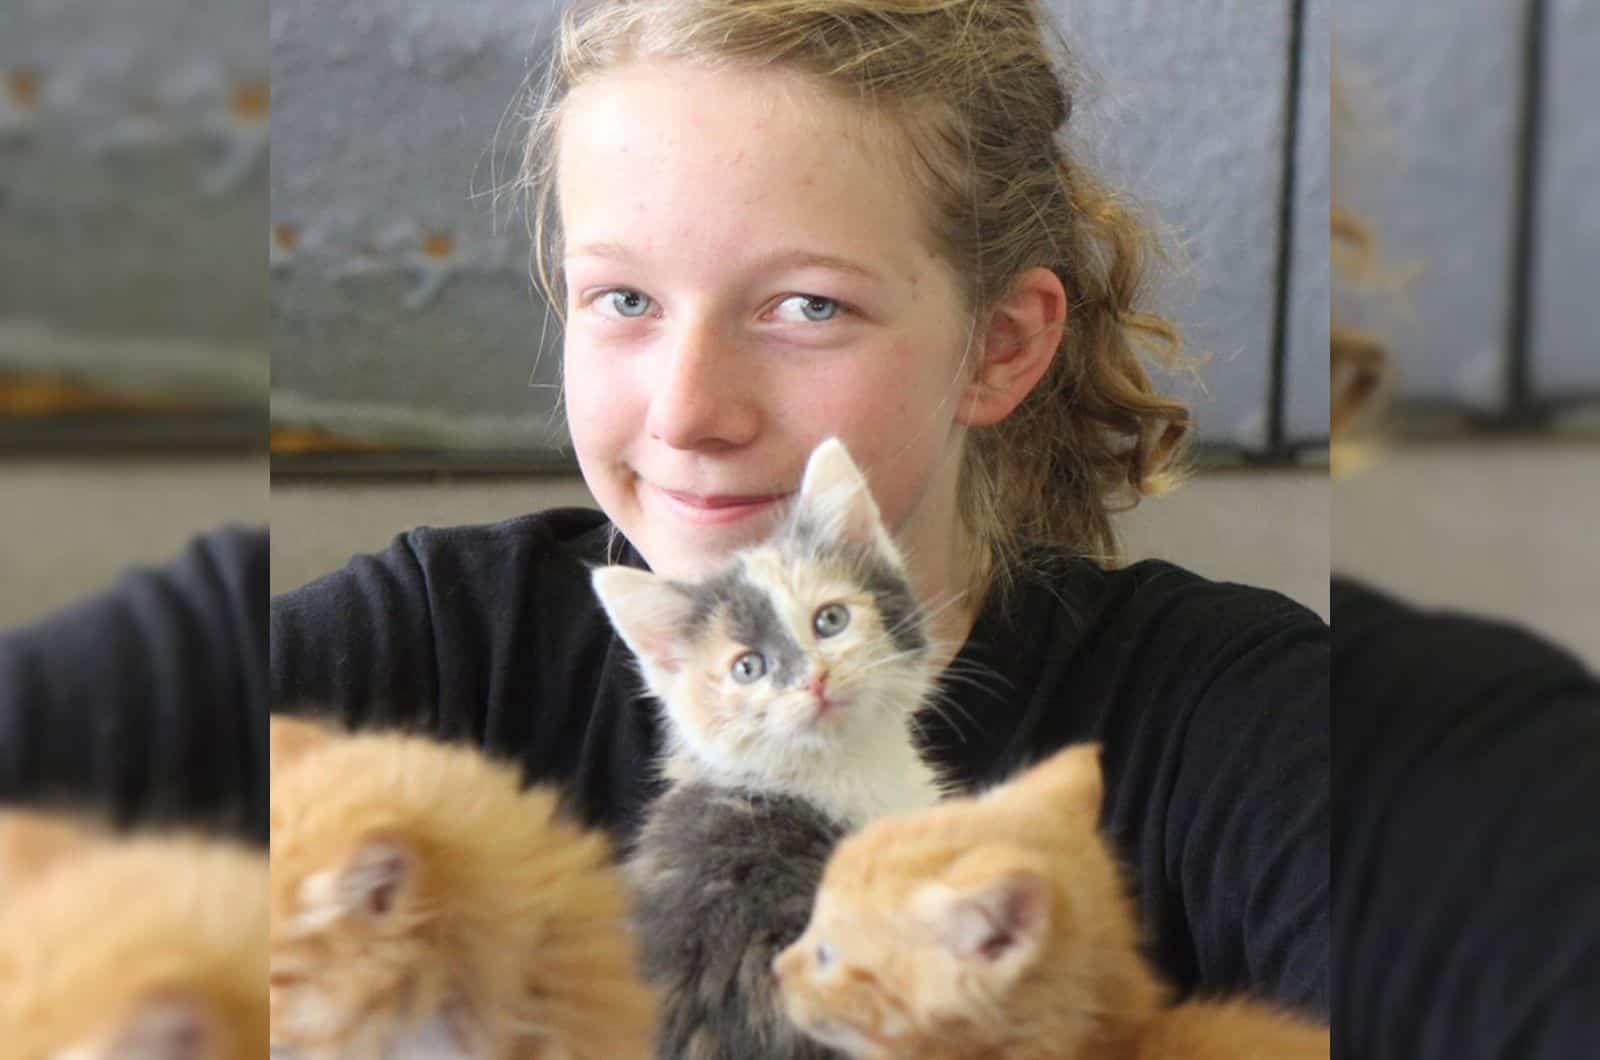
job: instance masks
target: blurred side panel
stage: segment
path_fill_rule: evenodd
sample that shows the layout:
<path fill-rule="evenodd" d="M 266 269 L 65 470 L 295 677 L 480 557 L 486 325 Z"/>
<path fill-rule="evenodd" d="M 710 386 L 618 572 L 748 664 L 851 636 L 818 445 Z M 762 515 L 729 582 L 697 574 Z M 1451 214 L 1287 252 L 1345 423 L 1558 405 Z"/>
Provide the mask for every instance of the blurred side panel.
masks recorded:
<path fill-rule="evenodd" d="M 1600 95 L 1600 6 L 1588 0 L 1553 0 L 1548 4 L 1538 180 L 1535 216 L 1537 238 L 1534 244 L 1530 382 L 1534 398 L 1561 408 L 1600 401 L 1600 125 L 1594 106 Z"/>
<path fill-rule="evenodd" d="M 1329 435 L 1330 237 L 1330 43 L 1333 0 L 1303 0 L 1296 125 L 1290 259 L 1286 279 L 1288 286 L 1284 435 L 1289 445 L 1326 443 Z"/>
<path fill-rule="evenodd" d="M 1368 323 L 1403 353 L 1403 398 L 1486 412 L 1502 411 L 1508 400 L 1508 387 L 1526 4 L 1393 3 L 1389 0 L 1342 0 L 1338 15 L 1339 68 L 1360 117 L 1357 135 L 1341 145 L 1340 174 L 1345 196 L 1369 218 L 1389 260 L 1417 269 L 1406 311 L 1367 321 L 1359 310 L 1351 312 L 1352 323 Z"/>

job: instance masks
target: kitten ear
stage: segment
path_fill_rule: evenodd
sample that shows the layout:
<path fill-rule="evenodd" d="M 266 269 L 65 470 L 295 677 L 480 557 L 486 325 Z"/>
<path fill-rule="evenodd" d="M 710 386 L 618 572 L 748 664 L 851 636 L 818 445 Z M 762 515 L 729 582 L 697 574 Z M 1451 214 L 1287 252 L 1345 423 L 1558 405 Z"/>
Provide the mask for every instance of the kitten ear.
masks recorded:
<path fill-rule="evenodd" d="M 337 894 L 342 913 L 363 915 L 373 919 L 382 919 L 392 912 L 406 885 L 414 875 L 414 855 L 408 844 L 389 836 L 374 836 L 363 841 L 341 871 L 337 883 Z"/>
<path fill-rule="evenodd" d="M 827 438 L 815 448 L 808 460 L 797 503 L 797 512 L 800 517 L 815 524 L 825 537 L 876 547 L 889 544 L 877 506 L 873 499 L 865 476 L 853 461 L 843 443 L 838 438 Z"/>
<path fill-rule="evenodd" d="M 337 737 L 334 731 L 326 725 L 307 718 L 282 714 L 271 714 L 269 718 L 269 773 L 279 773 L 293 762 L 335 741 Z"/>
<path fill-rule="evenodd" d="M 220 1047 L 211 1016 L 203 1002 L 196 998 L 180 995 L 152 1000 L 141 1005 L 105 1053 L 103 1060 L 211 1060 L 220 1056 Z"/>
<path fill-rule="evenodd" d="M 1098 816 L 1103 799 L 1104 784 L 1098 743 L 1088 742 L 1070 745 L 1024 771 L 999 789 L 1009 797 L 1035 805 L 1045 804 L 1092 817 Z"/>
<path fill-rule="evenodd" d="M 594 590 L 618 634 L 647 668 L 671 674 L 683 665 L 681 645 L 693 602 L 688 595 L 658 575 L 626 566 L 608 566 L 595 569 L 591 578 Z"/>
<path fill-rule="evenodd" d="M 941 883 L 926 884 L 913 898 L 914 905 L 933 926 L 941 942 L 960 960 L 977 963 L 1008 985 L 1032 964 L 1042 950 L 1049 929 L 1052 895 L 1049 882 L 1035 871 L 1016 870 L 973 889 L 957 889 Z"/>

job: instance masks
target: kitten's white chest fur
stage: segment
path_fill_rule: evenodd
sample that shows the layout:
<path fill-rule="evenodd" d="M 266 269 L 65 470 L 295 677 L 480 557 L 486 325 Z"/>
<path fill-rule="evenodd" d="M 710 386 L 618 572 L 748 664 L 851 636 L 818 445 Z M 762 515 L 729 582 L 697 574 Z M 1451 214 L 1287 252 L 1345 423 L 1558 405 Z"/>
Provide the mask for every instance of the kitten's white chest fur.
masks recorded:
<path fill-rule="evenodd" d="M 899 730 L 900 726 L 880 723 L 852 735 L 856 738 L 823 754 L 757 758 L 736 766 L 706 761 L 681 743 L 669 754 L 664 774 L 673 782 L 702 781 L 724 787 L 747 788 L 795 796 L 813 804 L 852 830 L 883 815 L 926 808 L 946 796 L 950 787 L 918 753 L 908 733 Z"/>

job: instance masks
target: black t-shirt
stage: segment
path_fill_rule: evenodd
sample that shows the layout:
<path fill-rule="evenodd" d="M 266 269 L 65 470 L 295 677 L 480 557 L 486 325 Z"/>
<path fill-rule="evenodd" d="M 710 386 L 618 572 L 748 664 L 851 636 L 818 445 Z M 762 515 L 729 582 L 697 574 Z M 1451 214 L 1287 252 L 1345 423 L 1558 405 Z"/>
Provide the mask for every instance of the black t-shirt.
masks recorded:
<path fill-rule="evenodd" d="M 1513 626 L 1460 615 L 1417 611 L 1352 581 L 1333 580 L 1334 833 L 1335 909 L 1333 1019 L 1335 1056 L 1352 1060 L 1472 1059 L 1563 1060 L 1600 1056 L 1600 684 L 1571 656 Z"/>
<path fill-rule="evenodd" d="M 970 785 L 989 784 L 1073 741 L 1102 740 L 1108 797 L 1103 822 L 1128 865 L 1155 963 L 1183 991 L 1222 992 L 1245 988 L 1325 1015 L 1328 1002 L 1328 629 L 1312 612 L 1273 592 L 1209 581 L 1164 562 L 1145 562 L 1114 571 L 1063 557 L 1052 574 L 1022 578 L 1011 595 L 986 606 L 944 682 L 953 706 L 925 719 L 927 753 Z M 652 792 L 645 767 L 658 748 L 657 715 L 590 588 L 589 569 L 605 560 L 613 534 L 599 512 L 556 510 L 487 526 L 411 530 L 380 554 L 357 557 L 343 568 L 273 601 L 271 619 L 273 702 L 286 710 L 335 713 L 354 725 L 397 725 L 467 742 L 522 763 L 529 780 L 559 782 L 585 819 L 628 836 Z M 621 542 L 616 558 L 641 567 L 641 559 Z"/>
<path fill-rule="evenodd" d="M 196 537 L 176 560 L 164 566 L 132 569 L 109 587 L 30 625 L 0 632 L 0 803 L 66 805 L 108 812 L 118 823 L 205 823 L 264 844 L 267 840 L 267 669 L 268 537 L 266 530 L 223 527 Z"/>

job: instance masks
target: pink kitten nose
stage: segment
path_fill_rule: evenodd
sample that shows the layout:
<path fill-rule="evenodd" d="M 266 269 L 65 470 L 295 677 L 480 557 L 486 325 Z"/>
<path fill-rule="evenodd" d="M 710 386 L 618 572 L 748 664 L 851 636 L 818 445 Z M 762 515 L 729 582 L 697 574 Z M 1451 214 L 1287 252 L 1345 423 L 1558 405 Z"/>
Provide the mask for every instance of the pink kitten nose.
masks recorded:
<path fill-rule="evenodd" d="M 835 705 L 827 696 L 827 684 L 828 676 L 826 672 L 818 672 L 811 677 L 808 687 L 816 700 L 819 714 L 825 713 Z"/>

